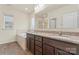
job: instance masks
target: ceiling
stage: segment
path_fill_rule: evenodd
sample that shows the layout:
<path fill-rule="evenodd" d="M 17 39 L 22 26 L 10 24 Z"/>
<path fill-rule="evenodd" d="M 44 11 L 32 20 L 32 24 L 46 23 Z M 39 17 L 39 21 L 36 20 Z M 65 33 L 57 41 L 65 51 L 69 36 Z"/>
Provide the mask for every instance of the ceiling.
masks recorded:
<path fill-rule="evenodd" d="M 21 11 L 25 12 L 30 13 L 34 12 L 34 5 L 32 4 L 13 4 L 12 6 L 18 10 Z M 27 8 L 27 10 L 24 9 Z"/>
<path fill-rule="evenodd" d="M 38 6 L 35 4 L 5 4 L 1 5 L 0 3 L 0 6 L 7 6 L 5 7 L 9 6 L 19 11 L 26 13 L 34 13 L 35 10 L 34 9 L 35 6 Z M 62 7 L 63 6 L 65 6 L 65 4 L 45 4 L 45 8 L 37 13 L 36 14 L 36 15 L 40 15 L 45 14 L 50 11 L 52 11 Z M 27 8 L 27 10 L 24 9 Z"/>
<path fill-rule="evenodd" d="M 3 6 L 1 7 L 5 6 L 7 9 L 7 7 L 11 7 L 13 9 L 26 13 L 30 13 L 34 12 L 34 5 L 32 4 L 0 4 L 0 6 Z M 24 9 L 27 8 L 27 10 Z"/>
<path fill-rule="evenodd" d="M 39 16 L 40 16 L 44 15 L 49 12 L 52 11 L 53 11 L 64 6 L 69 5 L 67 4 L 47 4 L 45 8 L 39 12 L 35 14 Z"/>

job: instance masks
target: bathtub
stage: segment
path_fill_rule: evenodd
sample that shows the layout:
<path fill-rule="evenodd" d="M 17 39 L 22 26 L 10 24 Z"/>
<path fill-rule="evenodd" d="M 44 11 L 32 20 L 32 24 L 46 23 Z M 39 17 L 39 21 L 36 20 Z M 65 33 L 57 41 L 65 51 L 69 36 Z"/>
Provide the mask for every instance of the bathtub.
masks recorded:
<path fill-rule="evenodd" d="M 26 48 L 27 50 L 27 40 L 26 42 L 27 34 L 25 33 L 21 33 L 16 35 L 16 40 L 17 42 L 25 52 Z"/>

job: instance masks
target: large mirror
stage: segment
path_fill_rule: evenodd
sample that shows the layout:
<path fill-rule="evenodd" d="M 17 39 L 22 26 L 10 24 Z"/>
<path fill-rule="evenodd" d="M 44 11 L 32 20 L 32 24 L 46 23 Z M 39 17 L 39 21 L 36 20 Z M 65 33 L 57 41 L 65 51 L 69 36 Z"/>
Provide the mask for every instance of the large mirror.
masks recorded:
<path fill-rule="evenodd" d="M 52 4 L 46 8 L 44 10 L 38 13 L 39 15 L 44 16 L 42 14 L 44 14 L 45 13 L 48 16 L 41 18 L 40 23 L 37 24 L 40 24 L 39 27 L 42 27 L 44 29 L 45 28 L 45 29 L 78 29 L 79 28 L 79 11 L 78 11 L 79 9 L 78 7 L 79 5 L 77 4 L 74 5 L 74 4 L 68 5 L 67 4 L 65 5 L 65 4 L 62 4 L 62 5 L 61 4 L 58 4 L 58 5 L 57 4 L 56 5 Z M 48 23 L 45 23 L 47 21 Z M 46 20 L 46 18 L 48 19 Z M 40 17 L 39 18 L 40 18 Z M 38 20 L 38 19 L 37 20 Z M 39 22 L 39 21 L 38 21 Z M 37 26 L 38 26 L 38 25 Z M 47 26 L 47 27 L 46 26 Z"/>

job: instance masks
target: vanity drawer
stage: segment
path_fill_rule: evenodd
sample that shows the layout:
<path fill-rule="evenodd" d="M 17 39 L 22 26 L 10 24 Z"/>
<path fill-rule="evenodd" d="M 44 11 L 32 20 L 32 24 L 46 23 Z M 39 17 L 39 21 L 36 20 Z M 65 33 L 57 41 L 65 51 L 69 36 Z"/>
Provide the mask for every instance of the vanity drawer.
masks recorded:
<path fill-rule="evenodd" d="M 42 55 L 42 52 L 37 51 L 36 50 L 35 55 Z"/>
<path fill-rule="evenodd" d="M 35 40 L 42 41 L 42 37 L 41 36 L 37 36 L 36 34 L 35 39 Z"/>
<path fill-rule="evenodd" d="M 55 54 L 58 55 L 74 55 L 72 54 L 59 49 L 55 49 Z"/>
<path fill-rule="evenodd" d="M 27 37 L 34 38 L 34 35 L 29 33 L 27 33 Z"/>
<path fill-rule="evenodd" d="M 35 53 L 37 51 L 42 52 L 42 48 L 38 46 L 35 46 Z"/>
<path fill-rule="evenodd" d="M 47 44 L 51 46 L 53 46 L 57 48 L 61 49 L 68 52 L 76 54 L 77 52 L 77 45 L 75 44 L 62 41 L 61 41 L 54 39 L 47 38 L 43 38 L 43 43 Z"/>
<path fill-rule="evenodd" d="M 38 41 L 35 41 L 35 45 L 40 46 L 38 47 L 42 47 L 42 42 Z"/>
<path fill-rule="evenodd" d="M 43 54 L 46 55 L 54 55 L 55 53 L 55 48 L 45 44 L 43 46 Z"/>

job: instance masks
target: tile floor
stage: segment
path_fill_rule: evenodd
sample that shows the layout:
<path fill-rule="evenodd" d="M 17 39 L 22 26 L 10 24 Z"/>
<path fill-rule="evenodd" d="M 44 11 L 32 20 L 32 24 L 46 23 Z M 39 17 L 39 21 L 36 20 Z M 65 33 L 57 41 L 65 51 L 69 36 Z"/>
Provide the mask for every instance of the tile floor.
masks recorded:
<path fill-rule="evenodd" d="M 12 43 L 0 44 L 0 55 L 31 55 L 31 54 L 28 50 L 24 51 L 22 49 L 17 43 L 18 42 L 12 42 Z"/>

